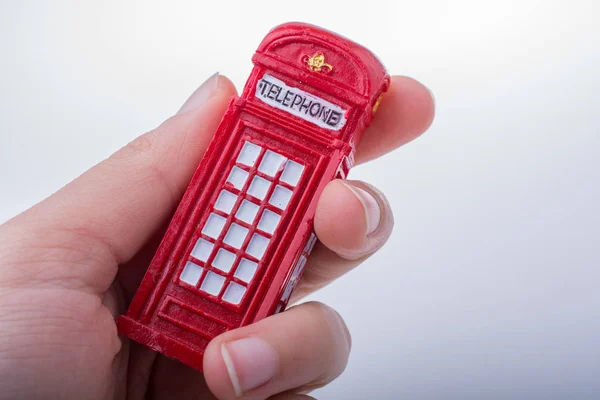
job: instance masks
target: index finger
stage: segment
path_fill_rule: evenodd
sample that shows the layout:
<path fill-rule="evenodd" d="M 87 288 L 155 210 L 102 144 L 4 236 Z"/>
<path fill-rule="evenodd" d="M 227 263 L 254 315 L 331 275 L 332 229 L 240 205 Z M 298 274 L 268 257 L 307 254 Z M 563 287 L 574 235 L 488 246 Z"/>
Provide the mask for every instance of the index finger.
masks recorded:
<path fill-rule="evenodd" d="M 432 92 L 422 84 L 412 78 L 401 76 L 392 76 L 390 88 L 383 96 L 380 106 L 371 124 L 365 133 L 357 150 L 356 159 L 357 163 L 362 163 L 378 157 L 395 149 L 418 137 L 428 129 L 434 119 L 435 101 Z"/>

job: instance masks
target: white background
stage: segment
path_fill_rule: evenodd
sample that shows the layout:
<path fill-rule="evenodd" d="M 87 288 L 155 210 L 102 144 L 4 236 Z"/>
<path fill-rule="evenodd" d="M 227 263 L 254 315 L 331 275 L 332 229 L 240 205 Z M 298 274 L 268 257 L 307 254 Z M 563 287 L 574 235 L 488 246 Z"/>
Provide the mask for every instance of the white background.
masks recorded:
<path fill-rule="evenodd" d="M 393 73 L 413 76 L 428 85 L 437 95 L 437 119 L 428 134 L 396 152 L 352 171 L 351 178 L 371 181 L 389 196 L 398 223 L 389 244 L 367 263 L 313 297 L 339 309 L 353 333 L 353 353 L 346 373 L 331 385 L 314 393 L 321 399 L 587 399 L 600 398 L 600 261 L 599 255 L 600 153 L 600 6 L 598 1 L 485 0 L 356 2 L 294 1 L 186 2 L 0 2 L 0 222 L 31 206 L 141 133 L 173 114 L 197 86 L 214 71 L 230 76 L 240 89 L 251 69 L 251 54 L 271 26 L 290 20 L 311 22 L 338 32 L 372 49 Z"/>

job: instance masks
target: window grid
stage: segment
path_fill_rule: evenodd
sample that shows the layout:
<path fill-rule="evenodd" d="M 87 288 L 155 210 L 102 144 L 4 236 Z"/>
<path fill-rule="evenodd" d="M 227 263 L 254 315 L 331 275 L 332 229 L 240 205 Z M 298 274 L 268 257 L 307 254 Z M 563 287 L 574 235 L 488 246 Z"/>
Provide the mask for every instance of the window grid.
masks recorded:
<path fill-rule="evenodd" d="M 291 191 L 292 199 L 296 187 L 280 180 L 289 159 L 285 156 L 274 176 L 259 171 L 262 162 L 268 152 L 274 152 L 263 146 L 258 146 L 260 150 L 251 166 L 243 163 L 240 155 L 249 141 L 245 141 L 235 161 L 231 166 L 229 174 L 237 167 L 247 173 L 246 180 L 240 189 L 236 188 L 233 183 L 227 180 L 216 196 L 212 206 L 211 212 L 226 219 L 221 231 L 215 240 L 202 232 L 204 226 L 199 227 L 194 243 L 202 238 L 213 245 L 210 255 L 204 263 L 190 254 L 186 261 L 190 261 L 202 268 L 202 273 L 195 287 L 202 294 L 215 297 L 234 306 L 240 306 L 243 302 L 247 292 L 255 285 L 256 281 L 255 277 L 261 272 L 262 267 L 261 260 L 264 256 L 257 258 L 247 253 L 248 246 L 254 234 L 259 234 L 268 240 L 267 249 L 278 227 L 271 233 L 261 230 L 258 226 L 265 210 L 275 213 L 281 218 L 291 203 L 291 199 L 282 210 L 269 202 L 278 185 Z M 229 230 L 234 223 L 248 230 L 244 239 L 239 249 L 225 242 L 224 240 Z M 236 255 L 233 264 L 228 273 L 212 265 L 220 249 L 228 250 Z M 200 289 L 207 276 L 211 272 L 219 275 L 225 278 L 218 294 L 213 295 Z M 259 207 L 252 224 L 239 219 L 236 215 L 244 200 L 249 201 Z M 263 200 L 247 193 L 255 176 L 263 178 L 269 182 L 269 186 Z M 240 264 L 244 258 L 258 265 L 252 277 L 246 282 L 234 276 Z M 219 195 L 223 190 L 227 190 L 237 197 L 229 213 L 215 208 Z M 244 292 L 237 303 L 229 302 L 223 298 L 232 281 L 244 288 Z M 300 171 L 300 178 L 304 171 Z M 208 217 L 204 223 L 208 222 Z"/>
<path fill-rule="evenodd" d="M 284 310 L 289 300 L 294 289 L 297 284 L 308 261 L 308 259 L 318 239 L 313 231 L 306 241 L 306 242 L 292 269 L 291 269 L 287 284 L 283 286 L 282 294 L 274 312 L 276 314 Z"/>

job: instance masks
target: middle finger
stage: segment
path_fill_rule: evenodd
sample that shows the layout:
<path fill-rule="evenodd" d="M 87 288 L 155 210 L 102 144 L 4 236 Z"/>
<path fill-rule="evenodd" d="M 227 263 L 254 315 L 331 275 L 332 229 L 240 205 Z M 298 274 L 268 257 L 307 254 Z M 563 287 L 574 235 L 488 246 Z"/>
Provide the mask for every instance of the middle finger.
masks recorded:
<path fill-rule="evenodd" d="M 320 241 L 309 258 L 306 268 L 291 298 L 293 302 L 320 288 L 354 268 L 375 252 L 386 242 L 390 235 L 393 227 L 393 216 L 389 203 L 381 192 L 372 186 L 360 181 L 348 180 L 334 180 L 328 184 L 322 194 L 317 207 L 314 224 L 316 234 Z"/>

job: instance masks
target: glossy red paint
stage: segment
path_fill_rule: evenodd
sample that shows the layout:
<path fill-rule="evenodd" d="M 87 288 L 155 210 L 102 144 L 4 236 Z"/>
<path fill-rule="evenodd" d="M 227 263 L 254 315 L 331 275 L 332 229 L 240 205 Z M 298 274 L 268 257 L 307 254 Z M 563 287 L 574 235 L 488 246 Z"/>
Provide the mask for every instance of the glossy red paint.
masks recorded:
<path fill-rule="evenodd" d="M 210 340 L 225 331 L 249 324 L 283 310 L 306 264 L 306 260 L 316 241 L 313 231 L 313 220 L 318 198 L 327 183 L 335 178 L 345 178 L 353 163 L 355 150 L 365 129 L 371 121 L 380 96 L 389 86 L 389 77 L 380 61 L 367 49 L 324 29 L 301 23 L 288 23 L 277 27 L 268 33 L 253 56 L 254 67 L 241 96 L 232 99 L 212 141 L 199 165 L 160 245 L 126 314 L 117 319 L 120 333 L 165 355 L 201 370 L 203 353 Z"/>

